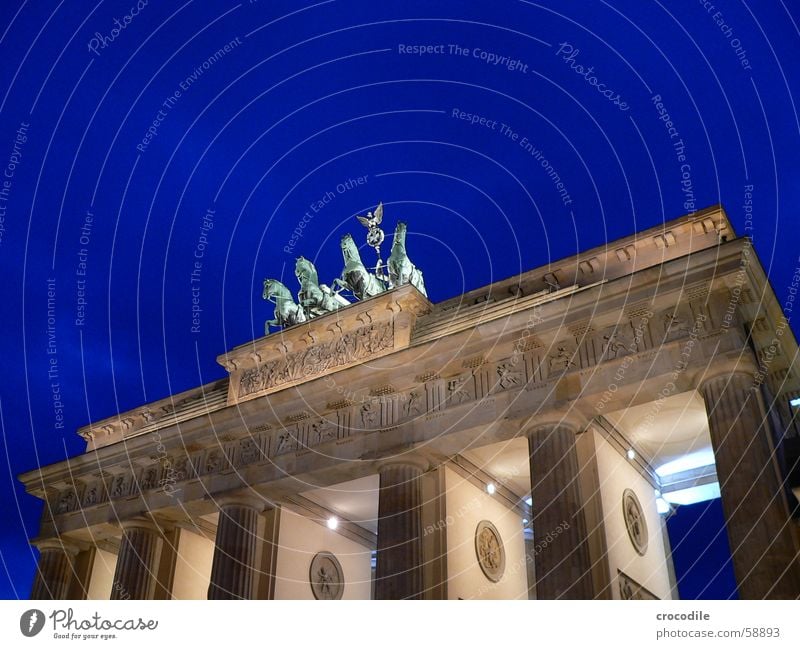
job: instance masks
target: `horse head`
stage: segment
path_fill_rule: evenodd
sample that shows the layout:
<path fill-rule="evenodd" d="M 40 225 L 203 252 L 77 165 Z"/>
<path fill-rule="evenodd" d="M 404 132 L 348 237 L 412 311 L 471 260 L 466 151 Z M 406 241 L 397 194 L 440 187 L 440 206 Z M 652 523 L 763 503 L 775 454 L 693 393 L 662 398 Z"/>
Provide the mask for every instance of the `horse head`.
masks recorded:
<path fill-rule="evenodd" d="M 262 299 L 269 300 L 273 297 L 277 297 L 279 299 L 284 299 L 288 298 L 291 299 L 291 295 L 288 289 L 280 281 L 273 279 L 264 279 L 263 284 L 263 288 Z"/>
<path fill-rule="evenodd" d="M 296 260 L 295 273 L 296 277 L 303 285 L 304 281 L 309 281 L 314 284 L 318 284 L 318 275 L 314 264 L 310 261 L 301 256 Z"/>
<path fill-rule="evenodd" d="M 341 240 L 341 247 L 345 264 L 353 263 L 362 264 L 358 249 L 351 235 L 346 233 Z"/>
<path fill-rule="evenodd" d="M 396 228 L 393 241 L 393 250 L 396 248 L 403 250 L 405 250 L 405 246 L 407 230 L 407 224 L 404 222 L 398 222 Z"/>

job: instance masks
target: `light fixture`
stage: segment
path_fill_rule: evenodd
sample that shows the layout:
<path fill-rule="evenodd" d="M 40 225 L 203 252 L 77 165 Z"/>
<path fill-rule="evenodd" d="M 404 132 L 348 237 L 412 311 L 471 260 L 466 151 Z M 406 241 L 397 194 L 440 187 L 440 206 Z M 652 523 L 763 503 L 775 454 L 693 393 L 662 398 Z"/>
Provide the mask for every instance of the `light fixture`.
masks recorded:
<path fill-rule="evenodd" d="M 636 455 L 635 451 L 631 448 L 629 448 L 627 452 L 627 456 L 629 460 L 634 460 L 636 456 Z"/>
<path fill-rule="evenodd" d="M 529 521 L 528 519 L 524 518 L 522 521 L 524 525 L 527 525 Z"/>
<path fill-rule="evenodd" d="M 332 530 L 333 530 L 337 529 L 339 522 L 338 518 L 334 516 L 331 516 L 327 521 L 327 527 Z"/>
<path fill-rule="evenodd" d="M 495 484 L 490 482 L 486 486 L 486 491 L 489 495 L 493 495 L 496 491 L 496 488 Z"/>
<path fill-rule="evenodd" d="M 532 502 L 532 497 L 528 497 L 525 501 L 528 506 L 532 506 L 533 500 Z"/>

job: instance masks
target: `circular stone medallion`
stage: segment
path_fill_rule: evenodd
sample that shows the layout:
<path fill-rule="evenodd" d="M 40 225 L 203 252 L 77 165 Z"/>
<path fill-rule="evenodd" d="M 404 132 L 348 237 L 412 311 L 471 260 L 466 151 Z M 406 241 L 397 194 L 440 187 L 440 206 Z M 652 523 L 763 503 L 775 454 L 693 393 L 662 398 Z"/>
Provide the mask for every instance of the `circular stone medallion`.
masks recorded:
<path fill-rule="evenodd" d="M 505 567 L 505 553 L 501 537 L 496 527 L 490 521 L 484 520 L 478 523 L 475 534 L 475 548 L 478 562 L 485 576 L 492 582 L 497 582 L 502 578 Z"/>
<path fill-rule="evenodd" d="M 628 534 L 634 548 L 639 555 L 644 556 L 648 546 L 648 533 L 646 521 L 638 498 L 632 490 L 626 489 L 623 494 L 623 514 Z"/>
<path fill-rule="evenodd" d="M 337 600 L 342 598 L 344 589 L 344 577 L 341 565 L 336 557 L 331 552 L 320 552 L 314 556 L 310 565 L 309 580 L 313 595 L 318 600 Z"/>

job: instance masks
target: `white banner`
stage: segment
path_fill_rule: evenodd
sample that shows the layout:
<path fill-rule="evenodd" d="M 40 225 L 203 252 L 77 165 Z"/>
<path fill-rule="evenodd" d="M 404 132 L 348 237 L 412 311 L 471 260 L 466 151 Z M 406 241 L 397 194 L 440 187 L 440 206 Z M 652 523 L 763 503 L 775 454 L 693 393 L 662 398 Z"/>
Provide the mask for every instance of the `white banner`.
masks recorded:
<path fill-rule="evenodd" d="M 80 601 L 52 603 L 41 601 L 0 601 L 0 633 L 5 647 L 96 646 L 149 648 L 175 646 L 231 649 L 254 644 L 267 647 L 382 648 L 441 645 L 449 647 L 501 646 L 505 642 L 519 646 L 573 646 L 581 642 L 594 647 L 598 642 L 613 641 L 618 646 L 654 647 L 683 646 L 798 647 L 798 605 L 797 601 L 693 602 L 556 602 L 534 601 L 367 602 L 251 601 L 228 602 L 128 601 Z"/>

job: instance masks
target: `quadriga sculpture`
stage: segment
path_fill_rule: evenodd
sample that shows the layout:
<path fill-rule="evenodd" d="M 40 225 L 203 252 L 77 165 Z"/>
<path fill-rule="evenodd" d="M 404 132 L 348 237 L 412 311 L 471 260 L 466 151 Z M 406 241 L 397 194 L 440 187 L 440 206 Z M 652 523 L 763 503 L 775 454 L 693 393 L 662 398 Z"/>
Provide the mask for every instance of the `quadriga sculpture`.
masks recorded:
<path fill-rule="evenodd" d="M 423 274 L 410 260 L 407 254 L 405 243 L 406 242 L 407 224 L 403 222 L 397 222 L 391 253 L 387 262 L 388 276 L 390 289 L 409 283 L 419 290 L 423 295 L 427 295 L 424 284 Z"/>

